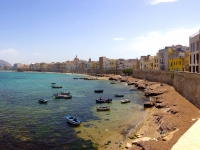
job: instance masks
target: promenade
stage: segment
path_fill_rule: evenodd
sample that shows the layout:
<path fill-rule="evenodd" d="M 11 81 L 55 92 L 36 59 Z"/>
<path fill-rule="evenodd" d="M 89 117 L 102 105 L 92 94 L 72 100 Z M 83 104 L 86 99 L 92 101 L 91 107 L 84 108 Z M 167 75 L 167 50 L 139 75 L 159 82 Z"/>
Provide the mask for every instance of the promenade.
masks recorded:
<path fill-rule="evenodd" d="M 174 146 L 173 146 L 171 150 L 200 150 L 200 120 L 198 120 L 183 134 Z"/>

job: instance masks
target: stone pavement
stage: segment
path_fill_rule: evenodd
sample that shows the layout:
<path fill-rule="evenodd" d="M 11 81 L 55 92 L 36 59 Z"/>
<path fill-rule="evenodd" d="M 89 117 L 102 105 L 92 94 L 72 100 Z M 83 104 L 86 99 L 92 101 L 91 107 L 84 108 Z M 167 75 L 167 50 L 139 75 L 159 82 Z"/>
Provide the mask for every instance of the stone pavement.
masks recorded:
<path fill-rule="evenodd" d="M 200 119 L 198 120 L 183 134 L 177 142 L 172 148 L 171 150 L 200 150 Z"/>

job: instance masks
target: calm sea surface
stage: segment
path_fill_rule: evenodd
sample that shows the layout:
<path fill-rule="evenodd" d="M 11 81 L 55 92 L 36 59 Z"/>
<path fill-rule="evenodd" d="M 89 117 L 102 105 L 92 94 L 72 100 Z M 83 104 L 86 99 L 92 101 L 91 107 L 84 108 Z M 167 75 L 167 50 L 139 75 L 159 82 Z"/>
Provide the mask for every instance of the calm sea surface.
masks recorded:
<path fill-rule="evenodd" d="M 7 149 L 105 149 L 116 148 L 120 145 L 120 141 L 125 137 L 127 133 L 137 125 L 143 117 L 145 113 L 142 103 L 145 99 L 142 92 L 138 91 L 129 91 L 130 87 L 125 83 L 110 84 L 110 81 L 98 80 L 93 80 L 91 81 L 78 79 L 78 80 L 72 78 L 77 77 L 79 78 L 84 76 L 72 74 L 46 73 L 18 72 L 0 72 L 0 144 L 0 148 Z M 53 94 L 60 91 L 70 91 L 73 97 L 72 99 L 62 100 L 64 99 L 54 99 Z M 66 122 L 66 115 L 72 115 L 82 120 L 82 124 L 76 128 Z M 114 99 L 111 104 L 96 104 L 95 99 L 101 97 Z M 111 107 L 110 111 L 99 112 L 95 111 L 97 106 L 106 106 L 108 105 Z M 61 89 L 53 89 L 51 83 L 53 82 L 64 87 Z M 48 104 L 39 104 L 38 101 L 41 97 L 48 100 Z M 119 103 L 121 99 L 130 99 L 131 103 L 123 104 Z M 118 93 L 122 93 L 126 96 L 123 98 L 117 98 L 113 95 Z M 94 89 L 103 89 L 104 93 L 94 93 Z"/>

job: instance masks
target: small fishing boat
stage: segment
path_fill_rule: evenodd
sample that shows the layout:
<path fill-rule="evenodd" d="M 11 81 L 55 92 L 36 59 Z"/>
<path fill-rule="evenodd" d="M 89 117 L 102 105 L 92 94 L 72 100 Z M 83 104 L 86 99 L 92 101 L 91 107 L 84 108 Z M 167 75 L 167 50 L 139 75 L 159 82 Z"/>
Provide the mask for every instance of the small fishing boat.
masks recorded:
<path fill-rule="evenodd" d="M 121 103 L 129 103 L 131 101 L 128 99 L 123 99 L 125 100 L 121 100 Z"/>
<path fill-rule="evenodd" d="M 110 110 L 110 106 L 99 106 L 101 107 L 96 107 L 97 111 L 109 111 Z"/>
<path fill-rule="evenodd" d="M 72 116 L 66 116 L 67 122 L 69 122 L 71 124 L 75 125 L 79 125 L 81 122 L 81 120 L 76 118 Z"/>
<path fill-rule="evenodd" d="M 39 103 L 45 104 L 49 101 L 44 99 L 39 99 Z"/>
<path fill-rule="evenodd" d="M 57 93 L 53 94 L 54 96 L 59 95 L 70 95 L 70 92 L 59 92 L 61 93 Z"/>
<path fill-rule="evenodd" d="M 94 90 L 95 93 L 103 93 L 103 90 Z"/>
<path fill-rule="evenodd" d="M 53 85 L 52 88 L 62 88 L 62 86 L 59 86 Z"/>
<path fill-rule="evenodd" d="M 122 94 L 115 94 L 115 97 L 124 97 L 124 95 Z"/>
<path fill-rule="evenodd" d="M 98 98 L 100 99 L 96 99 L 96 103 L 111 103 L 112 101 L 112 99 L 108 98 L 109 99 L 102 98 Z"/>
<path fill-rule="evenodd" d="M 72 78 L 75 79 L 79 79 L 77 78 Z"/>
<path fill-rule="evenodd" d="M 55 83 L 50 83 L 53 84 L 57 84 Z"/>
<path fill-rule="evenodd" d="M 55 99 L 71 99 L 72 97 L 72 95 L 68 94 L 69 95 L 65 95 L 57 94 L 59 95 L 54 95 L 55 97 Z"/>

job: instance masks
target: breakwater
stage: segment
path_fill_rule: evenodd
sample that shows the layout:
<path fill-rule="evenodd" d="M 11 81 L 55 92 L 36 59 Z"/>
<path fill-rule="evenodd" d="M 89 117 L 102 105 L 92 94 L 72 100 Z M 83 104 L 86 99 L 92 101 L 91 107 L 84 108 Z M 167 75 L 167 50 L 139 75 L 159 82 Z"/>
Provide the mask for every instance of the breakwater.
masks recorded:
<path fill-rule="evenodd" d="M 133 73 L 133 77 L 136 78 L 140 79 L 144 79 L 155 82 L 159 82 L 166 83 L 174 87 L 177 92 L 178 92 L 189 101 L 198 108 L 200 108 L 200 91 L 199 93 L 200 87 L 200 74 L 187 72 L 166 71 L 148 70 L 134 70 Z"/>

